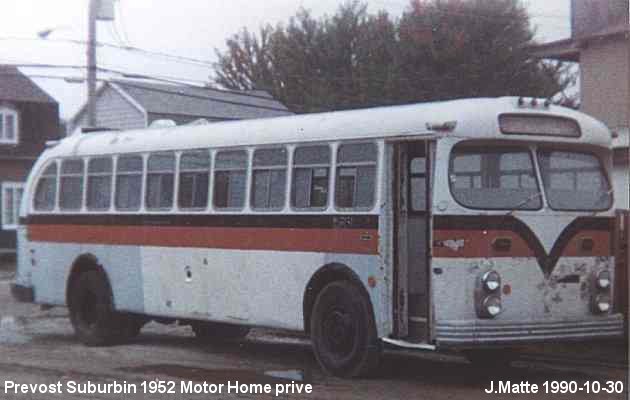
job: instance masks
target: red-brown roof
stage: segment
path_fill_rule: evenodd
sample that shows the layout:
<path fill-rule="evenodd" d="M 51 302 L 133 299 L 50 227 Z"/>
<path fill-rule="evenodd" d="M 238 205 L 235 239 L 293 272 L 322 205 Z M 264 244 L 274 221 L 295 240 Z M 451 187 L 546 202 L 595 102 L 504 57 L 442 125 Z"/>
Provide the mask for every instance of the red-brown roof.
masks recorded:
<path fill-rule="evenodd" d="M 49 103 L 57 103 L 53 98 L 26 76 L 19 71 L 16 67 L 7 65 L 0 65 L 0 100 L 20 102 Z"/>

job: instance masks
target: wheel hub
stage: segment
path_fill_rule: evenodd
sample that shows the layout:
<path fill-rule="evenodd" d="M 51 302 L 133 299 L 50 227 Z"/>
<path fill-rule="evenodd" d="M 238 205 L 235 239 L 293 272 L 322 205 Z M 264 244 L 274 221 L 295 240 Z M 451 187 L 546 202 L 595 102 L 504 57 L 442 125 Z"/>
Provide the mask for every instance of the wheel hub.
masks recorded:
<path fill-rule="evenodd" d="M 348 354 L 352 351 L 356 331 L 355 327 L 356 325 L 352 314 L 348 313 L 343 310 L 336 309 L 331 311 L 325 320 L 323 326 L 327 344 L 331 351 L 339 355 L 344 356 Z"/>

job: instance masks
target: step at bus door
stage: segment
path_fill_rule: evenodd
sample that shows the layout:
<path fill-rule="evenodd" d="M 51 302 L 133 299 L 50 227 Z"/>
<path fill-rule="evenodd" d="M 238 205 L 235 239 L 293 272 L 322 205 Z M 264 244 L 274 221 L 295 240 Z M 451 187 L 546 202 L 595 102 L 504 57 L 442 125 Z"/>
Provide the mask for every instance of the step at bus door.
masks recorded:
<path fill-rule="evenodd" d="M 430 167 L 429 156 L 429 141 L 397 143 L 395 147 L 394 168 L 394 201 L 396 238 L 395 243 L 395 299 L 394 303 L 395 327 L 395 336 L 414 342 L 426 342 L 429 336 L 430 305 L 429 286 L 429 255 L 430 209 L 429 205 L 430 190 L 429 173 Z"/>

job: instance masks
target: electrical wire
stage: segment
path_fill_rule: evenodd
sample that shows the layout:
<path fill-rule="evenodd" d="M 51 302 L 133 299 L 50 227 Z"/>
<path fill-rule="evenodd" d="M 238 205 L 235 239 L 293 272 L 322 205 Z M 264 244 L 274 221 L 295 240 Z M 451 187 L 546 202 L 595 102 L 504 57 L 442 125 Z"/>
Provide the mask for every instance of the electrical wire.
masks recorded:
<path fill-rule="evenodd" d="M 132 46 L 124 46 L 101 42 L 97 42 L 96 47 L 104 47 L 134 52 L 149 56 L 162 57 L 160 58 L 196 65 L 203 65 L 213 67 L 214 63 L 213 61 L 176 55 L 167 53 L 148 50 Z M 4 37 L 0 37 L 0 41 L 30 41 L 43 43 L 47 42 L 58 43 L 67 43 L 85 46 L 89 44 L 87 41 L 72 39 L 47 39 L 12 36 L 6 36 Z"/>

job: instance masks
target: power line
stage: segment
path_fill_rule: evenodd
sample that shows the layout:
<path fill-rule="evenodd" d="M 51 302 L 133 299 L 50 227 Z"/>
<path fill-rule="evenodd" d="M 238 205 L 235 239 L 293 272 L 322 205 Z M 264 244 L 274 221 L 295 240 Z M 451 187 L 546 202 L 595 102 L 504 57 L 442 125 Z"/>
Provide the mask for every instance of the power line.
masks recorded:
<path fill-rule="evenodd" d="M 160 75 L 152 75 L 128 73 L 108 66 L 105 66 L 96 68 L 100 71 L 120 75 L 125 78 L 132 79 L 139 79 L 152 80 L 166 83 L 173 84 L 220 93 L 264 100 L 269 101 L 275 100 L 268 96 L 253 94 L 240 91 L 212 88 L 213 87 L 191 85 L 184 82 L 196 82 L 201 85 L 205 85 L 209 82 L 187 78 L 175 77 Z M 78 69 L 83 70 L 88 67 L 81 65 L 64 65 L 37 63 L 14 63 L 10 64 L 3 64 L 20 68 L 40 68 L 63 69 Z"/>
<path fill-rule="evenodd" d="M 111 48 L 133 52 L 135 52 L 149 56 L 161 57 L 165 59 L 196 65 L 214 66 L 214 62 L 207 60 L 170 54 L 162 52 L 153 51 L 144 49 L 138 47 L 122 45 L 118 45 L 102 42 L 97 42 L 96 46 Z M 19 37 L 7 36 L 5 37 L 0 37 L 0 40 L 5 41 L 9 41 L 13 40 L 18 41 L 50 42 L 57 43 L 67 43 L 85 46 L 89 44 L 87 41 L 72 39 L 47 39 L 37 38 Z"/>
<path fill-rule="evenodd" d="M 115 21 L 120 23 L 120 30 L 122 34 L 124 41 L 127 46 L 131 45 L 127 31 L 125 27 L 125 24 L 124 20 L 125 18 L 123 10 L 123 3 L 119 0 L 116 2 L 118 3 L 116 9 L 115 7 L 115 11 L 117 14 L 117 18 L 115 18 Z"/>
<path fill-rule="evenodd" d="M 124 81 L 123 85 L 160 93 L 177 95 L 189 98 L 193 98 L 213 101 L 226 104 L 283 112 L 290 112 L 285 108 L 267 106 L 222 99 L 215 97 L 196 94 L 184 93 L 169 90 L 165 88 L 155 88 L 140 84 L 135 84 L 130 81 Z M 246 97 L 256 98 L 271 102 L 278 100 L 264 96 L 242 93 L 234 93 L 230 91 L 222 91 L 219 89 L 207 88 L 183 84 L 179 82 L 169 81 L 161 79 L 165 82 L 202 90 L 209 90 L 209 91 L 240 95 Z M 16 67 L 27 67 L 79 69 L 86 69 L 86 66 L 68 65 L 34 64 L 4 64 Z M 160 79 L 148 75 L 134 74 L 130 74 L 109 68 L 97 67 L 98 71 L 121 75 L 128 78 L 143 79 L 151 79 L 159 81 Z"/>

